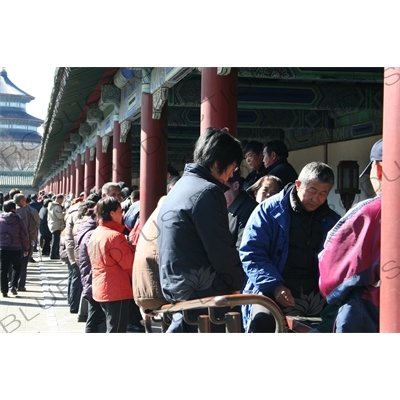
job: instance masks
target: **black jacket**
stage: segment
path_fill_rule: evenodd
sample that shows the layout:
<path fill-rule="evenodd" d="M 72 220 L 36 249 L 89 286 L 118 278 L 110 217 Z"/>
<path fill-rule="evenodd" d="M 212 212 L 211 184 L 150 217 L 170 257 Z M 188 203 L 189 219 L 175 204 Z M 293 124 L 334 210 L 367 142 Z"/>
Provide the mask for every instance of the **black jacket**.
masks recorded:
<path fill-rule="evenodd" d="M 266 169 L 263 164 L 257 171 L 254 170 L 248 174 L 244 181 L 242 186 L 242 190 L 246 191 L 249 187 L 259 180 L 263 176 L 267 175 L 267 169 Z"/>
<path fill-rule="evenodd" d="M 258 203 L 245 192 L 241 191 L 238 196 L 232 204 L 228 207 L 229 215 L 229 222 L 230 230 L 236 241 L 236 248 L 239 249 L 242 239 L 243 231 L 250 216 L 254 209 L 257 207 Z"/>
<path fill-rule="evenodd" d="M 168 194 L 160 210 L 157 221 L 159 229 L 158 243 L 161 285 L 165 298 L 172 303 L 215 295 L 231 293 L 242 289 L 245 277 L 232 234 L 229 230 L 227 204 L 223 193 L 229 188 L 215 179 L 206 168 L 194 163 L 186 165 L 183 176 Z"/>
<path fill-rule="evenodd" d="M 266 168 L 266 172 L 265 175 L 273 175 L 281 179 L 283 183 L 283 186 L 285 186 L 289 183 L 294 183 L 298 176 L 298 174 L 290 163 L 288 163 L 287 159 L 280 159 L 272 165 Z"/>
<path fill-rule="evenodd" d="M 48 208 L 46 207 L 42 207 L 39 212 L 40 221 L 40 225 L 39 230 L 42 237 L 51 238 L 52 236 L 48 226 Z"/>

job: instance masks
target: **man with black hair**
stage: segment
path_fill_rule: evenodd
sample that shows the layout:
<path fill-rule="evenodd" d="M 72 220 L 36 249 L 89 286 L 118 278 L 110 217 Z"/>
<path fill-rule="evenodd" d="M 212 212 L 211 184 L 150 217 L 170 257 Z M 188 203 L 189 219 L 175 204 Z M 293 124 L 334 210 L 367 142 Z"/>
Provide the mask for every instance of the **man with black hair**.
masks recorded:
<path fill-rule="evenodd" d="M 130 205 L 128 209 L 124 215 L 124 219 L 123 221 L 126 227 L 131 231 L 139 219 L 140 213 L 140 191 L 138 190 L 133 190 L 130 195 L 129 197 L 130 201 Z"/>
<path fill-rule="evenodd" d="M 248 174 L 243 183 L 242 187 L 245 192 L 252 184 L 253 184 L 259 180 L 262 176 L 266 175 L 266 169 L 263 163 L 263 144 L 258 141 L 249 141 L 245 146 L 243 150 L 244 155 L 246 162 L 252 171 Z"/>
<path fill-rule="evenodd" d="M 263 152 L 263 161 L 265 169 L 265 175 L 272 175 L 280 178 L 284 186 L 290 183 L 294 183 L 297 178 L 298 174 L 293 167 L 287 160 L 289 155 L 288 150 L 284 142 L 279 140 L 273 140 L 268 142 L 264 145 Z"/>
<path fill-rule="evenodd" d="M 242 289 L 244 281 L 244 274 L 229 226 L 226 200 L 223 193 L 228 189 L 226 182 L 240 166 L 243 156 L 241 145 L 238 140 L 225 131 L 214 128 L 208 128 L 200 136 L 196 143 L 194 151 L 194 162 L 186 165 L 179 183 L 171 190 L 161 206 L 157 221 L 159 229 L 158 242 L 161 286 L 166 299 L 172 303 L 216 295 L 233 293 Z M 193 332 L 194 327 L 184 322 L 180 313 L 176 313 L 168 332 Z"/>
<path fill-rule="evenodd" d="M 253 198 L 251 198 L 247 192 L 241 190 L 242 177 L 241 176 L 240 170 L 234 172 L 232 178 L 229 178 L 226 184 L 229 188 L 224 194 L 227 202 L 229 225 L 230 230 L 234 238 L 236 244 L 236 248 L 239 249 L 241 242 L 244 229 L 251 214 L 258 204 Z"/>
<path fill-rule="evenodd" d="M 35 209 L 39 212 L 42 207 L 42 203 L 38 201 L 38 197 L 35 193 L 30 196 L 31 199 L 30 206 Z"/>
<path fill-rule="evenodd" d="M 167 184 L 171 182 L 174 178 L 176 180 L 180 178 L 180 175 L 178 171 L 169 163 L 167 166 Z"/>
<path fill-rule="evenodd" d="M 125 187 L 121 189 L 121 195 L 123 199 L 121 202 L 121 206 L 123 211 L 123 213 L 126 213 L 128 211 L 131 204 L 130 195 L 132 193 L 132 189 L 128 187 Z"/>

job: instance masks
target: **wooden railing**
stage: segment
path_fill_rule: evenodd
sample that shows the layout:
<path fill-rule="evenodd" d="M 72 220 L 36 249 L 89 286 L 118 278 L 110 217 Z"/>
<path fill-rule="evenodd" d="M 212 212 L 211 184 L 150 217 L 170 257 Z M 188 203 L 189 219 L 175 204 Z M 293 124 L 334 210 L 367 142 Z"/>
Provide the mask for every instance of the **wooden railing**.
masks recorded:
<path fill-rule="evenodd" d="M 234 307 L 249 304 L 256 304 L 265 307 L 270 311 L 276 322 L 276 328 L 275 333 L 281 333 L 286 332 L 287 328 L 286 320 L 281 310 L 275 302 L 269 298 L 262 295 L 242 294 L 227 295 L 203 298 L 181 302 L 174 304 L 166 304 L 154 312 L 162 315 L 162 331 L 165 332 L 169 324 L 168 314 L 176 312 L 182 312 L 185 322 L 191 325 L 198 325 L 198 333 L 209 333 L 211 330 L 211 323 L 216 324 L 225 324 L 227 333 L 240 333 L 242 330 L 241 315 L 237 312 L 227 312 L 223 318 L 216 318 L 214 314 L 214 309 L 224 307 Z M 187 312 L 196 309 L 207 309 L 208 312 L 198 317 L 197 321 L 191 321 Z M 149 330 L 149 324 L 147 324 L 145 329 Z"/>

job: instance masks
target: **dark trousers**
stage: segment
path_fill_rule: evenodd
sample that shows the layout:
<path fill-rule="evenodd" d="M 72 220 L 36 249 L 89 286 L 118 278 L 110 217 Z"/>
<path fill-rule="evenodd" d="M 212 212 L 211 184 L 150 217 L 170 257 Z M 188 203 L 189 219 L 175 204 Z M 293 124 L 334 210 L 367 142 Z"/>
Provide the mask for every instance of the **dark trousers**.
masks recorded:
<path fill-rule="evenodd" d="M 131 299 L 127 299 L 125 300 L 121 300 L 109 302 L 100 302 L 101 306 L 106 316 L 107 333 L 126 333 L 127 329 L 128 320 L 129 312 L 129 306 Z"/>
<path fill-rule="evenodd" d="M 21 263 L 22 251 L 20 250 L 15 251 L 5 250 L 0 250 L 1 256 L 0 255 L 1 283 L 1 293 L 8 293 L 8 285 L 9 279 L 11 283 L 11 287 L 16 288 L 18 287 L 18 282 L 20 274 L 21 268 Z M 11 277 L 9 272 L 12 267 L 12 272 Z"/>
<path fill-rule="evenodd" d="M 41 241 L 40 245 L 42 249 L 42 255 L 50 255 L 50 249 L 51 251 L 50 245 L 52 238 L 51 236 L 41 236 L 40 243 Z"/>
<path fill-rule="evenodd" d="M 258 305 L 253 305 L 252 308 L 251 318 L 251 322 L 249 328 L 249 333 L 275 333 L 276 325 L 274 317 L 268 309 L 262 306 Z"/>
<path fill-rule="evenodd" d="M 132 299 L 129 305 L 128 327 L 128 332 L 132 331 L 134 332 L 138 332 L 140 331 L 144 333 L 145 332 L 145 328 L 144 327 L 141 323 L 142 319 L 143 319 L 139 308 L 133 299 Z"/>
<path fill-rule="evenodd" d="M 88 316 L 88 302 L 86 298 L 81 295 L 79 310 L 79 313 L 78 318 L 87 318 Z"/>
<path fill-rule="evenodd" d="M 98 302 L 93 299 L 87 299 L 88 305 L 88 317 L 86 323 L 85 329 L 85 333 L 106 333 L 106 316 L 101 306 Z"/>
<path fill-rule="evenodd" d="M 60 237 L 61 231 L 59 230 L 52 232 L 52 239 L 50 244 L 51 250 L 50 258 L 60 259 L 60 253 L 59 249 L 60 245 Z"/>
<path fill-rule="evenodd" d="M 33 252 L 33 246 L 30 246 L 28 254 L 26 257 L 22 257 L 21 262 L 21 269 L 19 281 L 18 285 L 18 289 L 22 289 L 25 288 L 26 282 L 27 272 L 27 268 L 29 260 L 32 256 Z"/>
<path fill-rule="evenodd" d="M 81 298 L 82 290 L 82 285 L 79 267 L 75 263 L 71 265 L 68 261 L 67 263 L 68 267 L 68 291 L 67 293 L 68 297 L 68 301 L 70 308 L 71 313 L 78 313 Z"/>

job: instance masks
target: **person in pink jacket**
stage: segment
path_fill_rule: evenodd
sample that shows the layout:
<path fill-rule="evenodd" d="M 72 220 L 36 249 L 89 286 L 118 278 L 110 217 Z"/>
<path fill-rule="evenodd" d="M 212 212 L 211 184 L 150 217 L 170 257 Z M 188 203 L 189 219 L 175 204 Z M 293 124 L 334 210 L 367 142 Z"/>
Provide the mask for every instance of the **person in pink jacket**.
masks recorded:
<path fill-rule="evenodd" d="M 121 204 L 117 199 L 108 196 L 103 198 L 97 203 L 96 210 L 98 225 L 95 229 L 88 243 L 88 253 L 91 261 L 92 269 L 92 290 L 93 298 L 100 304 L 106 315 L 106 319 L 107 333 L 122 332 L 126 332 L 127 328 L 129 311 L 129 303 L 133 300 L 132 279 L 132 268 L 134 257 L 134 252 L 123 233 L 124 229 Z"/>
<path fill-rule="evenodd" d="M 334 323 L 333 331 L 337 333 L 379 333 L 379 317 L 381 234 L 381 214 L 382 192 L 381 184 L 384 168 L 382 158 L 382 148 L 383 142 L 381 138 L 373 146 L 370 153 L 370 162 L 360 176 L 369 175 L 372 186 L 376 194 L 374 198 L 364 200 L 353 206 L 338 222 L 329 233 L 325 242 L 323 251 L 319 255 L 319 269 L 320 273 L 319 286 L 321 293 L 326 299 L 332 310 L 337 309 L 337 314 Z"/>

